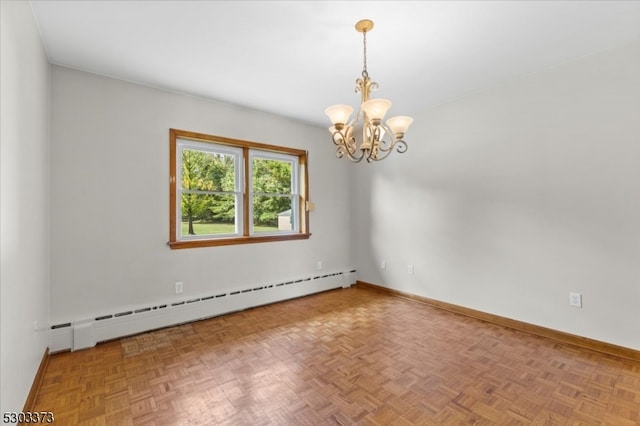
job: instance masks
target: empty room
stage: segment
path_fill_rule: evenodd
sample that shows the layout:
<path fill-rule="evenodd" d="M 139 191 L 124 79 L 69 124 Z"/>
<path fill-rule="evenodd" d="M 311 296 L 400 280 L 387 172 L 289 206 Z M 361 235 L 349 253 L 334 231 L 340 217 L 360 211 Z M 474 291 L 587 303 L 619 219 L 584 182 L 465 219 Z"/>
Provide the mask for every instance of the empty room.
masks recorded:
<path fill-rule="evenodd" d="M 640 1 L 55 1 L 1 0 L 1 176 L 0 180 L 1 258 L 1 408 L 4 424 L 49 423 L 64 425 L 277 425 L 640 424 Z"/>

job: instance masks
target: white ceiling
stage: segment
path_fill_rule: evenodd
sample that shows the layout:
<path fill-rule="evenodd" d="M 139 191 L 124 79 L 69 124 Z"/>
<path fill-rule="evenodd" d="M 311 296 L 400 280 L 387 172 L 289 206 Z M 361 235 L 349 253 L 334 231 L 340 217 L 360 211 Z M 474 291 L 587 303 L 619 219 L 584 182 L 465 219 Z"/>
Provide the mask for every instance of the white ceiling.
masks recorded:
<path fill-rule="evenodd" d="M 362 70 L 362 35 L 354 30 L 354 23 L 363 18 L 373 19 L 376 27 L 367 35 L 368 69 L 371 78 L 381 86 L 375 96 L 391 99 L 394 103 L 390 113 L 394 115 L 412 115 L 419 109 L 439 104 L 595 52 L 608 49 L 640 37 L 640 2 L 636 1 L 54 1 L 31 1 L 45 49 L 52 63 L 129 81 L 268 111 L 324 126 L 328 120 L 324 113 L 325 106 L 337 103 L 357 104 L 360 96 L 354 92 L 354 84 Z"/>

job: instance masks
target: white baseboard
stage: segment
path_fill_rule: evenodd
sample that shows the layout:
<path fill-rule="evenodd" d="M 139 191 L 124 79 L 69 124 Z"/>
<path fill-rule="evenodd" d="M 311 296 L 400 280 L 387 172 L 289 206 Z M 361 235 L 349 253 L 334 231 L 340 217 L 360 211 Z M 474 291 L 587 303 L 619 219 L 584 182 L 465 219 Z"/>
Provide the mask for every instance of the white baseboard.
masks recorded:
<path fill-rule="evenodd" d="M 266 284 L 258 284 L 237 290 L 226 291 L 164 303 L 141 306 L 91 318 L 75 319 L 51 327 L 49 348 L 52 353 L 68 350 L 77 350 L 91 347 L 100 342 L 174 325 L 185 323 L 216 316 L 338 288 L 346 288 L 356 283 L 357 278 L 355 269 L 343 272 L 334 272 Z"/>

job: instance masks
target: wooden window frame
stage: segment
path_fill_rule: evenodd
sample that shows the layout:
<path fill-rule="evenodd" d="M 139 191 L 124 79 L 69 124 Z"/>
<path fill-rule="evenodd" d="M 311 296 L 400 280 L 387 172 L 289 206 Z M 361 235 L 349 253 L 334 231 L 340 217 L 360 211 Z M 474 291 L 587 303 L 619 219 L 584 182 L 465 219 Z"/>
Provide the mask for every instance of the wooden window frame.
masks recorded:
<path fill-rule="evenodd" d="M 168 245 L 172 249 L 179 249 L 257 243 L 308 239 L 311 235 L 309 231 L 309 190 L 308 167 L 308 152 L 304 150 L 254 142 L 175 129 L 170 129 L 170 177 L 169 181 L 170 205 L 170 232 Z M 243 221 L 243 236 L 218 237 L 189 240 L 178 239 L 178 226 L 181 226 L 181 218 L 177 217 L 178 178 L 177 161 L 178 139 L 221 145 L 225 145 L 242 149 L 243 154 L 242 158 L 243 166 L 242 170 L 243 198 L 241 217 Z M 251 183 L 249 179 L 250 167 L 250 155 L 251 150 L 291 155 L 298 158 L 298 183 L 299 187 L 298 200 L 298 211 L 299 231 L 291 233 L 260 235 L 250 235 L 250 187 Z"/>

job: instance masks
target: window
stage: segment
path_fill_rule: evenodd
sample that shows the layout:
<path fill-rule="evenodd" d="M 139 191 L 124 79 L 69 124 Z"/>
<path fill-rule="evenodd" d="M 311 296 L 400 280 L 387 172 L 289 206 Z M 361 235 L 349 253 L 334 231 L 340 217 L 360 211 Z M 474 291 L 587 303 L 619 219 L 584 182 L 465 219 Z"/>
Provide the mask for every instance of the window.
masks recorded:
<path fill-rule="evenodd" d="M 309 238 L 307 158 L 307 151 L 178 130 L 170 128 L 170 247 L 174 249 L 209 246 L 251 243 Z"/>

